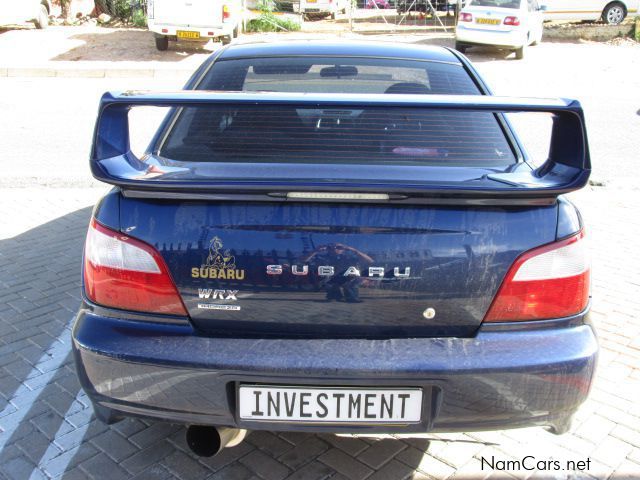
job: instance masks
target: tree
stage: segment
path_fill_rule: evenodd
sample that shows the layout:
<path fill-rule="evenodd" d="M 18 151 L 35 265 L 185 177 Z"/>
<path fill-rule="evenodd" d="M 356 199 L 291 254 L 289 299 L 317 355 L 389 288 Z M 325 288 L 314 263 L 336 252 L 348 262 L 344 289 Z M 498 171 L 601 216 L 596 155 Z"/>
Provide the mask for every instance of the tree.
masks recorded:
<path fill-rule="evenodd" d="M 64 19 L 68 19 L 70 15 L 70 8 L 72 0 L 60 0 L 61 11 L 61 15 Z"/>

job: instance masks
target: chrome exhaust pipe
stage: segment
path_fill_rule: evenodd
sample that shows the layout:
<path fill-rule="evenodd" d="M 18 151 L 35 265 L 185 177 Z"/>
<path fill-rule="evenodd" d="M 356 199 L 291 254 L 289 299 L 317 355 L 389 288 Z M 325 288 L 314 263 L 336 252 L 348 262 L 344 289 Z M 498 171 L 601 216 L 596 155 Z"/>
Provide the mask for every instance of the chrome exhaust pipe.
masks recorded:
<path fill-rule="evenodd" d="M 247 431 L 242 429 L 197 425 L 192 425 L 187 428 L 186 435 L 186 440 L 189 447 L 196 455 L 204 457 L 210 457 L 219 453 L 223 448 L 236 446 L 245 438 Z"/>

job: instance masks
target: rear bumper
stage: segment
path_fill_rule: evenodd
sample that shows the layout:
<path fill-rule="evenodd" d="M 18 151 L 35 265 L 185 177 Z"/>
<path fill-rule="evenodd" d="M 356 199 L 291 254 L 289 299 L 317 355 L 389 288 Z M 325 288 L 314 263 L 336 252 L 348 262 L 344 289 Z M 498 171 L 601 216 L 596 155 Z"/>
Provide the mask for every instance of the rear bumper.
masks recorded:
<path fill-rule="evenodd" d="M 220 25 L 205 27 L 186 26 L 169 24 L 155 24 L 149 25 L 148 29 L 157 35 L 173 37 L 177 37 L 177 31 L 198 32 L 200 38 L 194 40 L 213 38 L 230 35 L 232 35 L 235 25 L 231 22 Z M 178 40 L 191 40 L 187 39 L 179 38 Z"/>
<path fill-rule="evenodd" d="M 301 12 L 307 14 L 324 14 L 337 13 L 337 5 L 329 4 L 309 4 L 307 5 L 302 5 L 300 8 Z"/>
<path fill-rule="evenodd" d="M 337 432 L 408 433 L 431 431 L 467 431 L 541 425 L 561 429 L 587 396 L 594 373 L 598 348 L 592 328 L 587 324 L 530 330 L 510 330 L 480 331 L 475 338 L 438 338 L 381 340 L 347 339 L 335 340 L 303 339 L 299 340 L 212 338 L 198 336 L 189 326 L 163 325 L 102 317 L 81 309 L 73 330 L 73 348 L 80 382 L 103 420 L 111 421 L 123 416 L 144 416 L 177 422 L 237 427 L 255 430 L 289 430 Z M 242 421 L 236 415 L 236 386 L 240 383 L 295 385 L 371 386 L 403 386 L 422 387 L 425 393 L 422 423 L 402 426 L 308 425 Z"/>
<path fill-rule="evenodd" d="M 462 43 L 470 45 L 484 45 L 508 48 L 519 48 L 523 46 L 527 43 L 526 31 L 516 29 L 509 31 L 502 31 L 471 28 L 463 25 L 457 25 L 455 36 L 456 41 Z"/>

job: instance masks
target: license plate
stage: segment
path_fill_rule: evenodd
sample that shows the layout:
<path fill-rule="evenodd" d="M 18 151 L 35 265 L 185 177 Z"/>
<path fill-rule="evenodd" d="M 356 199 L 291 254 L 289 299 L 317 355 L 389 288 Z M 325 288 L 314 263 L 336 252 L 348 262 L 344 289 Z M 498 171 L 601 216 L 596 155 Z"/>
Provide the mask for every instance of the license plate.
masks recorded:
<path fill-rule="evenodd" d="M 306 0 L 306 3 L 315 3 L 318 1 L 316 0 Z"/>
<path fill-rule="evenodd" d="M 501 23 L 501 19 L 481 18 L 476 18 L 476 23 L 480 24 L 497 25 Z"/>
<path fill-rule="evenodd" d="M 177 37 L 183 39 L 199 39 L 200 37 L 200 33 L 196 31 L 177 31 Z"/>
<path fill-rule="evenodd" d="M 239 390 L 239 417 L 245 420 L 320 423 L 365 423 L 369 424 L 390 423 L 420 423 L 422 407 L 422 390 L 418 388 L 389 389 L 385 388 L 348 388 L 281 386 L 240 385 Z"/>

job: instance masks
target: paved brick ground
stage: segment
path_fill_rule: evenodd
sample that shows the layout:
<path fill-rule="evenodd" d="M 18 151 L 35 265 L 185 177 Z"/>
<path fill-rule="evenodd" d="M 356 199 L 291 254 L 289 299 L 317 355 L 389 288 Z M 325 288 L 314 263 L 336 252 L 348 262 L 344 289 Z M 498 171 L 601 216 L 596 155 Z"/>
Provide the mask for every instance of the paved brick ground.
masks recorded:
<path fill-rule="evenodd" d="M 596 188 L 574 195 L 587 218 L 594 255 L 594 315 L 602 346 L 598 377 L 590 398 L 580 410 L 571 433 L 558 437 L 539 429 L 441 435 L 430 434 L 415 438 L 366 438 L 254 432 L 238 447 L 227 449 L 211 460 L 194 457 L 185 446 L 183 426 L 127 420 L 110 427 L 97 422 L 76 380 L 69 351 L 69 323 L 79 301 L 79 257 L 91 207 L 103 189 L 22 188 L 0 190 L 0 479 L 55 478 L 158 478 L 282 479 L 519 478 L 640 478 L 640 408 L 635 400 L 640 392 L 640 310 L 637 238 L 640 234 L 638 191 Z M 560 459 L 591 460 L 589 471 L 494 471 L 481 467 L 480 457 L 517 461 L 530 454 L 538 460 Z"/>

